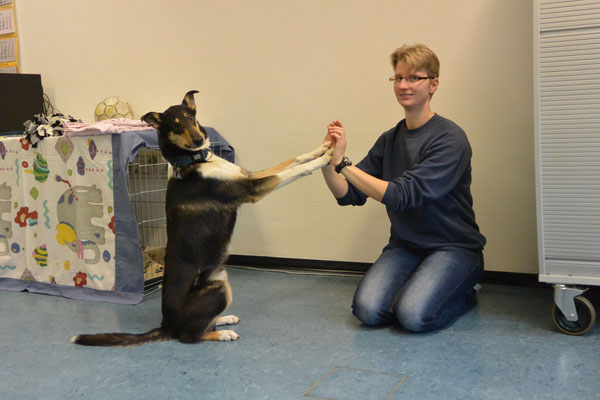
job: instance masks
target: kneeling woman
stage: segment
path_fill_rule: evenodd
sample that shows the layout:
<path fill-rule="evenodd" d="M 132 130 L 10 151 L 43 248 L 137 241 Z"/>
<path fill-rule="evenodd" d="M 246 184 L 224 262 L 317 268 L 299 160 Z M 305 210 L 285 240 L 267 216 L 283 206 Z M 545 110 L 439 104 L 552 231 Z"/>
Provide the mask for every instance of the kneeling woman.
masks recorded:
<path fill-rule="evenodd" d="M 424 332 L 444 328 L 475 305 L 474 288 L 482 277 L 484 265 L 482 251 L 486 241 L 476 223 L 471 192 L 471 148 L 465 132 L 455 123 L 433 112 L 430 106 L 431 99 L 439 84 L 439 59 L 426 45 L 400 47 L 390 56 L 395 75 L 391 79 L 397 100 L 403 108 L 405 116 L 397 125 L 379 137 L 364 159 L 354 166 L 345 154 L 347 144 L 345 130 L 339 121 L 330 122 L 326 140 L 333 140 L 335 149 L 330 166 L 322 169 L 326 183 L 340 205 L 364 205 L 368 196 L 384 204 L 391 222 L 391 236 L 388 244 L 360 282 L 353 299 L 353 313 L 366 326 L 377 326 L 388 324 L 395 319 L 406 329 L 416 332 Z"/>

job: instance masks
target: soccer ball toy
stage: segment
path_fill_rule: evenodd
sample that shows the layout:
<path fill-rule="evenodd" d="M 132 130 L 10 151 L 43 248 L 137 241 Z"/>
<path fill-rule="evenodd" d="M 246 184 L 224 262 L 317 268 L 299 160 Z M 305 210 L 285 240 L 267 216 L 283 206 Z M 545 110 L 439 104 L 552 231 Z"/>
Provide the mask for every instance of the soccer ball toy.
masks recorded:
<path fill-rule="evenodd" d="M 107 97 L 96 106 L 94 114 L 95 121 L 100 121 L 108 119 L 120 118 L 124 118 L 133 119 L 134 114 L 132 108 L 130 104 L 124 100 L 118 97 Z"/>

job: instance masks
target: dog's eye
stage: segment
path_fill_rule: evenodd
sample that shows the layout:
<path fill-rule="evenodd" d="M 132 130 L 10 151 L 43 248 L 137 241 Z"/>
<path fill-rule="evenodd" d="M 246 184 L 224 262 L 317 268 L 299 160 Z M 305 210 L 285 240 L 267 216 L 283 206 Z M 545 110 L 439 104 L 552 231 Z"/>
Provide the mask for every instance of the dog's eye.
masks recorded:
<path fill-rule="evenodd" d="M 195 121 L 195 116 L 191 115 L 188 115 L 187 118 L 192 121 Z"/>

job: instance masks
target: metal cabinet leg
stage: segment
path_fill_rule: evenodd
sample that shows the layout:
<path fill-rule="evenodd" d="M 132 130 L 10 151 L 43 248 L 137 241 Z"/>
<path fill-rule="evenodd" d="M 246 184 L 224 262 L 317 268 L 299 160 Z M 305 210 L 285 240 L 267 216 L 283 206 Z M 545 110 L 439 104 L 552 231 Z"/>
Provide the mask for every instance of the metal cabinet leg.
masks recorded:
<path fill-rule="evenodd" d="M 554 284 L 554 299 L 555 303 L 568 321 L 577 321 L 578 317 L 575 305 L 574 298 L 581 295 L 590 288 L 585 287 L 569 286 L 562 284 Z"/>

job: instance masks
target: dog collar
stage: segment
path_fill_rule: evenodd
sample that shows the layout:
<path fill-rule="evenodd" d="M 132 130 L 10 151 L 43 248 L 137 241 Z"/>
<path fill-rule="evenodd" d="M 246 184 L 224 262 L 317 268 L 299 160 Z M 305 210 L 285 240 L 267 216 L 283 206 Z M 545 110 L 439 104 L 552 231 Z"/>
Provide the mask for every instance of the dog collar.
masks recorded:
<path fill-rule="evenodd" d="M 170 162 L 173 167 L 184 168 L 192 164 L 204 162 L 212 157 L 212 152 L 209 148 L 205 148 L 193 154 L 180 157 L 176 158 Z"/>
<path fill-rule="evenodd" d="M 205 162 L 211 158 L 213 153 L 210 148 L 206 148 L 199 151 L 193 154 L 180 157 L 176 158 L 170 162 L 174 169 L 174 174 L 177 179 L 182 179 L 184 175 L 185 170 L 190 166 L 194 164 L 201 163 Z"/>

